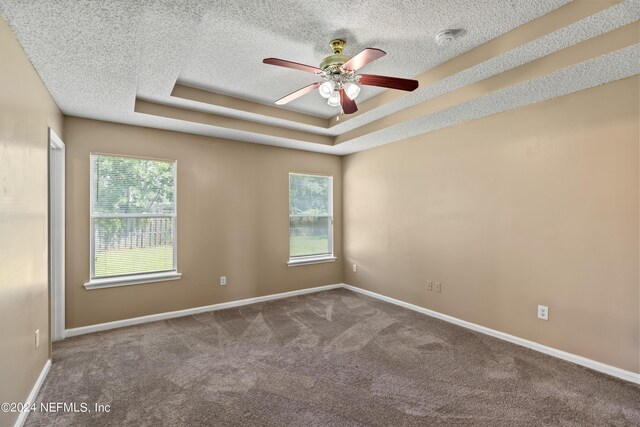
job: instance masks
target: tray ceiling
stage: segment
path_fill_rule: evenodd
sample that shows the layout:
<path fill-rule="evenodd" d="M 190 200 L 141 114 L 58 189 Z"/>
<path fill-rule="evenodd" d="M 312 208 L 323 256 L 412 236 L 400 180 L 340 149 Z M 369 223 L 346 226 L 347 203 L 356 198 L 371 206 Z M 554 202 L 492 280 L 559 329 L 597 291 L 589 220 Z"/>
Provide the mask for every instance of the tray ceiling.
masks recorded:
<path fill-rule="evenodd" d="M 568 3 L 568 0 L 551 0 L 349 1 L 204 2 L 200 1 L 69 1 L 26 2 L 22 0 L 0 0 L 0 9 L 62 111 L 68 115 L 161 128 L 251 142 L 338 154 L 346 154 L 549 98 L 640 73 L 638 46 L 639 0 Z M 352 116 L 339 116 L 339 108 L 329 107 L 317 93 L 309 94 L 281 108 L 272 101 L 319 79 L 314 75 L 262 64 L 264 57 L 278 57 L 316 66 L 329 53 L 328 42 L 337 36 L 348 41 L 345 53 L 351 56 L 368 46 L 384 49 L 388 55 L 365 67 L 363 72 L 419 79 L 422 86 L 412 94 L 365 87 L 357 99 L 360 111 Z M 534 74 L 522 81 L 508 74 L 511 69 L 537 68 L 556 52 L 573 52 L 573 63 L 562 54 L 543 76 Z M 438 46 L 433 35 L 445 28 L 464 28 L 465 34 L 449 45 Z M 580 45 L 600 37 L 593 58 L 581 54 Z M 472 96 L 469 87 L 502 75 L 493 88 L 477 88 Z M 450 94 L 461 94 L 460 101 L 443 102 Z M 443 105 L 433 112 L 434 103 Z"/>

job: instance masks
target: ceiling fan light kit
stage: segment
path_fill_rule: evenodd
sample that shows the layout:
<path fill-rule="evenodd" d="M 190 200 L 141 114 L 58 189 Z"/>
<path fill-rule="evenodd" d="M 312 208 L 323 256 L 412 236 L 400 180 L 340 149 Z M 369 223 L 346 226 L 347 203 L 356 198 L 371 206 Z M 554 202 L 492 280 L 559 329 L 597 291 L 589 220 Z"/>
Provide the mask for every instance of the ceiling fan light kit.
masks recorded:
<path fill-rule="evenodd" d="M 355 101 L 361 90 L 360 85 L 368 85 L 407 91 L 414 91 L 418 86 L 418 82 L 414 80 L 375 75 L 357 74 L 356 71 L 373 61 L 385 55 L 384 51 L 374 48 L 366 48 L 355 56 L 351 58 L 342 53 L 346 45 L 345 40 L 335 39 L 330 44 L 333 54 L 324 58 L 319 67 L 315 67 L 276 58 L 265 58 L 262 63 L 290 68 L 312 73 L 321 76 L 325 81 L 311 84 L 300 89 L 276 101 L 277 105 L 284 105 L 317 88 L 320 95 L 327 100 L 329 106 L 341 106 L 344 114 L 352 114 L 358 110 Z"/>

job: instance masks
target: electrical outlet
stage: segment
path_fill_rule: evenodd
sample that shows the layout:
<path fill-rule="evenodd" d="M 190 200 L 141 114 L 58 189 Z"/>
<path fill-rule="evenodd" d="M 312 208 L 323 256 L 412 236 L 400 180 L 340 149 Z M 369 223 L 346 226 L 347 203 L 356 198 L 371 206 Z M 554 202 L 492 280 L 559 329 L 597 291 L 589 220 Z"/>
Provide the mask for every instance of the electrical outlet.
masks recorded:
<path fill-rule="evenodd" d="M 222 286 L 226 286 L 227 284 L 227 277 L 225 276 L 221 276 L 220 279 L 220 285 Z"/>
<path fill-rule="evenodd" d="M 441 282 L 435 282 L 433 286 L 433 290 L 436 292 L 441 292 Z"/>
<path fill-rule="evenodd" d="M 38 328 L 35 332 L 35 347 L 36 349 L 39 348 L 40 342 L 40 332 Z"/>
<path fill-rule="evenodd" d="M 427 283 L 426 287 L 427 291 L 432 291 L 433 289 L 432 285 L 432 281 L 427 281 Z"/>
<path fill-rule="evenodd" d="M 354 263 L 352 268 L 354 273 L 358 272 L 357 271 L 357 265 L 355 264 Z"/>
<path fill-rule="evenodd" d="M 548 320 L 549 313 L 549 309 L 547 306 L 539 305 L 538 306 L 537 318 L 544 320 Z"/>

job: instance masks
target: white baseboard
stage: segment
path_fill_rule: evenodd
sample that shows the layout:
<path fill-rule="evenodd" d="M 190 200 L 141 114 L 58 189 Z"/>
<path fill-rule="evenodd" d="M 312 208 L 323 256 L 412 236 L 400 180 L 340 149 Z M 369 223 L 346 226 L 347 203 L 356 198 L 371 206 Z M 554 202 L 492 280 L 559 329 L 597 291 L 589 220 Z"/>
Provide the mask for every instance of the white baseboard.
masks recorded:
<path fill-rule="evenodd" d="M 343 284 L 344 288 L 412 310 L 461 326 L 465 328 L 489 335 L 555 357 L 628 381 L 640 384 L 640 374 L 625 370 L 580 356 L 550 347 L 512 335 L 466 321 L 425 308 L 353 286 L 351 285 Z"/>
<path fill-rule="evenodd" d="M 52 364 L 51 359 L 48 359 L 43 368 L 41 372 L 25 402 L 21 402 L 29 406 L 34 403 L 38 394 L 43 383 L 46 378 Z M 20 412 L 19 416 L 15 422 L 14 427 L 22 427 L 24 424 L 30 412 Z"/>
<path fill-rule="evenodd" d="M 180 317 L 241 306 L 296 296 L 324 291 L 343 287 L 342 284 L 329 285 L 304 289 L 276 294 L 251 298 L 204 306 L 169 312 L 155 314 L 91 325 L 76 328 L 66 329 L 65 333 L 65 337 L 70 337 L 118 328 L 162 320 Z"/>
<path fill-rule="evenodd" d="M 190 315 L 252 304 L 334 289 L 343 288 L 394 304 L 412 310 L 482 333 L 553 356 L 627 381 L 640 384 L 640 374 L 632 372 L 547 346 L 512 335 L 450 316 L 428 309 L 347 284 L 335 284 L 270 295 L 187 309 L 144 316 L 69 329 L 65 330 L 65 337 L 69 337 L 129 326 Z"/>

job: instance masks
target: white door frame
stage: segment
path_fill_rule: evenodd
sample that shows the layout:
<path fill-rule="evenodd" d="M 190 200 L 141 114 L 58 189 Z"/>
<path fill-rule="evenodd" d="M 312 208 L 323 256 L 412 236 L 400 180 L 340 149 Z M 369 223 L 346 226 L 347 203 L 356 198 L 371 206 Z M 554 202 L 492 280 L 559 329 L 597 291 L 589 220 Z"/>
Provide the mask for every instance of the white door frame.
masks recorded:
<path fill-rule="evenodd" d="M 53 129 L 49 128 L 49 226 L 50 282 L 51 326 L 51 337 L 52 341 L 65 339 L 65 145 Z"/>

